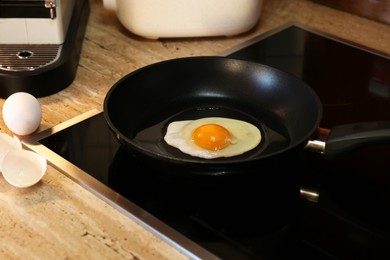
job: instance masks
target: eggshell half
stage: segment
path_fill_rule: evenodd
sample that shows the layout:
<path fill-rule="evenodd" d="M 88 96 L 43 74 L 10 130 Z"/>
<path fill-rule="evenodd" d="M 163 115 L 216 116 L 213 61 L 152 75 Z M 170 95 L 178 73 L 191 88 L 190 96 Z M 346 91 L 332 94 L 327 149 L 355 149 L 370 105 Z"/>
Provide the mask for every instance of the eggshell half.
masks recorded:
<path fill-rule="evenodd" d="M 7 182 L 16 187 L 21 188 L 29 187 L 35 184 L 41 180 L 45 173 L 47 168 L 47 163 L 46 159 L 42 156 L 32 151 L 26 150 L 13 149 L 6 154 L 4 158 L 1 166 L 3 175 Z"/>

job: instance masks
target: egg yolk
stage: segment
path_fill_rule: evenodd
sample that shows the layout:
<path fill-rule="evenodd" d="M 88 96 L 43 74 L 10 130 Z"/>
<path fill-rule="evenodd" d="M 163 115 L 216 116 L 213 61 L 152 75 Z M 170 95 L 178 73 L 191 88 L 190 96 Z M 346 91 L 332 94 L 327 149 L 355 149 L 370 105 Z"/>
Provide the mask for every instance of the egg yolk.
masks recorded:
<path fill-rule="evenodd" d="M 201 126 L 200 126 L 194 130 L 192 138 L 196 145 L 208 150 L 214 151 L 222 149 L 230 145 L 231 141 L 231 135 L 229 131 L 225 128 L 219 125 L 215 124 L 206 124 Z"/>

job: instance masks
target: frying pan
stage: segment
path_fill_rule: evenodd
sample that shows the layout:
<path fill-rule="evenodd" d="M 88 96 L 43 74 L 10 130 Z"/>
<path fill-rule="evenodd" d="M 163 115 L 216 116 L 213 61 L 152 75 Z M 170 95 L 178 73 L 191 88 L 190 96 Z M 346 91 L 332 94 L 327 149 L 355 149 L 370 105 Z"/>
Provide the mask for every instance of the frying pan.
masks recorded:
<path fill-rule="evenodd" d="M 322 115 L 322 104 L 315 92 L 305 82 L 291 74 L 263 64 L 222 57 L 206 56 L 173 59 L 152 64 L 139 69 L 122 78 L 108 91 L 104 101 L 104 116 L 111 130 L 131 154 L 154 163 L 181 167 L 188 166 L 200 174 L 214 175 L 216 171 L 226 173 L 253 163 L 260 163 L 269 158 L 273 158 L 294 150 L 300 150 L 306 147 L 319 147 L 320 152 L 330 157 L 347 152 L 362 145 L 374 142 L 381 142 L 390 139 L 390 122 L 371 122 L 351 125 L 339 126 L 332 130 L 326 142 L 319 145 L 312 139 L 318 130 Z M 238 156 L 214 159 L 204 159 L 190 156 L 165 143 L 163 138 L 169 123 L 173 121 L 197 119 L 210 116 L 227 117 L 246 121 L 258 127 L 262 134 L 262 141 L 255 149 Z M 356 130 L 365 130 L 357 133 Z"/>

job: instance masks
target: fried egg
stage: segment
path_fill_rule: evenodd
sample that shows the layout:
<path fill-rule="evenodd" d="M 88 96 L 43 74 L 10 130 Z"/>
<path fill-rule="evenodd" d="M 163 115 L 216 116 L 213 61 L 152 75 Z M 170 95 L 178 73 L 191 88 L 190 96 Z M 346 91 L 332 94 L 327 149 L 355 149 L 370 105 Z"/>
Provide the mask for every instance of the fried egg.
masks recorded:
<path fill-rule="evenodd" d="M 202 158 L 209 159 L 224 157 L 230 157 L 242 154 L 256 147 L 261 142 L 261 132 L 257 127 L 247 122 L 235 119 L 219 117 L 208 117 L 195 120 L 174 121 L 169 124 L 164 139 L 166 143 L 189 155 Z"/>

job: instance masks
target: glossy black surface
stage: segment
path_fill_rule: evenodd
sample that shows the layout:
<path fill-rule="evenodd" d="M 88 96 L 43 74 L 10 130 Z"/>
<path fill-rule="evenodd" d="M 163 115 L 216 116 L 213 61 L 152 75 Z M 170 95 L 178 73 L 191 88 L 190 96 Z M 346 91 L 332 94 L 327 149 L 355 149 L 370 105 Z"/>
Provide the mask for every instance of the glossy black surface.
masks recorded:
<path fill-rule="evenodd" d="M 41 0 L 33 1 L 22 1 L 2 0 L 0 3 L 0 18 L 45 18 L 50 19 L 50 9 L 45 6 L 45 1 Z M 53 8 L 54 12 L 57 9 Z"/>
<path fill-rule="evenodd" d="M 336 161 L 326 161 L 320 155 L 305 151 L 295 152 L 264 165 L 259 165 L 244 175 L 222 178 L 218 176 L 190 179 L 161 174 L 128 154 L 119 144 L 107 126 L 101 114 L 42 140 L 43 144 L 67 159 L 127 198 L 222 258 L 231 259 L 390 259 L 390 159 L 390 146 L 386 144 L 376 145 L 362 149 Z M 292 26 L 265 38 L 259 38 L 257 43 L 231 55 L 236 58 L 253 60 L 273 66 L 297 75 L 309 84 L 319 96 L 323 104 L 323 118 L 320 125 L 327 128 L 344 123 L 379 120 L 390 120 L 390 59 L 308 31 Z M 306 199 L 301 195 L 300 189 L 318 192 L 320 198 L 317 202 Z"/>
<path fill-rule="evenodd" d="M 104 114 L 109 125 L 125 146 L 129 147 L 133 152 L 140 153 L 145 157 L 149 156 L 156 160 L 165 161 L 169 164 L 200 168 L 203 164 L 205 169 L 203 174 L 207 174 L 211 163 L 215 168 L 218 163 L 220 168 L 235 167 L 240 167 L 241 162 L 254 161 L 282 153 L 307 141 L 317 128 L 322 114 L 320 101 L 308 85 L 298 78 L 290 74 L 262 64 L 240 60 L 221 57 L 186 57 L 153 64 L 142 68 L 126 76 L 113 86 L 107 94 L 104 103 Z M 221 117 L 238 119 L 251 123 L 262 131 L 262 142 L 257 148 L 238 156 L 207 160 L 185 154 L 167 144 L 164 140 L 167 126 L 172 122 L 183 120 L 193 120 L 207 117 Z"/>

